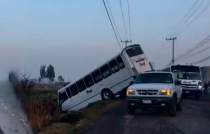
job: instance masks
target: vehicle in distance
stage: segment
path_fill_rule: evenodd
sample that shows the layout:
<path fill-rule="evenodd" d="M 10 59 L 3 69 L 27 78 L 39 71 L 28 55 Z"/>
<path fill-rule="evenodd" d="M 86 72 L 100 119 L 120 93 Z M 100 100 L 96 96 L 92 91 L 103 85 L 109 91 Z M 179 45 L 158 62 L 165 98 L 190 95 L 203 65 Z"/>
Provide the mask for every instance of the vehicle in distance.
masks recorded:
<path fill-rule="evenodd" d="M 126 90 L 129 85 L 131 81 L 134 81 L 136 75 L 143 72 L 151 70 L 151 65 L 148 60 L 146 55 L 139 44 L 135 44 L 124 48 L 124 49 L 115 56 L 106 62 L 105 62 L 79 79 L 62 88 L 58 92 L 58 103 L 62 111 L 67 111 L 78 110 L 87 106 L 91 103 L 101 100 L 113 99 L 116 96 L 122 95 L 126 96 Z"/>
<path fill-rule="evenodd" d="M 163 71 L 169 71 L 174 73 L 177 78 L 181 81 L 181 85 L 183 92 L 183 97 L 191 96 L 195 97 L 196 100 L 199 100 L 202 94 L 203 89 L 201 76 L 202 76 L 201 70 L 199 66 L 187 65 L 172 65 L 169 67 L 164 69 Z"/>
<path fill-rule="evenodd" d="M 176 115 L 176 111 L 181 111 L 182 109 L 181 101 L 182 99 L 182 90 L 180 85 L 181 83 L 174 75 L 172 72 L 144 72 L 146 73 L 139 74 L 133 83 L 131 83 L 132 85 L 128 87 L 127 91 L 127 95 L 126 99 L 127 103 L 127 110 L 129 114 L 135 114 L 136 109 L 155 108 L 162 108 L 167 109 L 169 113 L 172 117 Z"/>

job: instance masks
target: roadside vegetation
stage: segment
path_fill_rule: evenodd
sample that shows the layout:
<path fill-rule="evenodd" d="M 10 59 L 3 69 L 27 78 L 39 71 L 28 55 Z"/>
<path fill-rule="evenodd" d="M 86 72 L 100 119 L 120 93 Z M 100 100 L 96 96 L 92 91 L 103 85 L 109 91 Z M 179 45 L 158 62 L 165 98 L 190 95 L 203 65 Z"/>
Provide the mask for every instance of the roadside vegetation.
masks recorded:
<path fill-rule="evenodd" d="M 23 109 L 28 117 L 28 121 L 34 132 L 34 133 L 45 134 L 71 134 L 80 133 L 87 127 L 90 122 L 99 117 L 101 113 L 105 110 L 107 106 L 111 106 L 113 105 L 112 101 L 100 102 L 96 102 L 81 110 L 73 112 L 63 113 L 61 112 L 56 100 L 56 96 L 57 90 L 61 88 L 60 84 L 53 84 L 51 83 L 47 84 L 43 84 L 31 82 L 29 80 L 30 75 L 24 74 L 24 77 L 20 77 L 12 70 L 9 74 L 9 80 L 14 88 L 14 93 L 15 91 L 16 96 L 20 101 Z M 62 77 L 63 76 L 59 76 L 60 82 L 64 81 Z M 49 78 L 49 81 L 53 82 L 54 78 Z M 39 72 L 42 73 L 44 72 Z M 53 76 L 55 75 L 50 75 Z"/>

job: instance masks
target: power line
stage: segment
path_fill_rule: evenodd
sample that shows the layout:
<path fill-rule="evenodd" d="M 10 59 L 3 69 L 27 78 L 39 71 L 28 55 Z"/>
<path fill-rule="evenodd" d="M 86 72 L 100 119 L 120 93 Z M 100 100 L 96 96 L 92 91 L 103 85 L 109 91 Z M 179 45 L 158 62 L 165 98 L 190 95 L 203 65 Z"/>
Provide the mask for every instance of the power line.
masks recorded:
<path fill-rule="evenodd" d="M 202 1 L 198 6 L 187 19 L 188 20 L 184 20 L 186 21 L 182 24 L 184 24 L 191 18 L 194 13 L 198 10 L 205 0 L 202 0 Z"/>
<path fill-rule="evenodd" d="M 199 0 L 196 0 L 195 2 L 188 11 L 180 22 L 181 23 L 187 16 L 197 3 Z"/>
<path fill-rule="evenodd" d="M 120 39 L 121 41 L 122 39 L 118 30 L 114 17 L 112 13 L 111 8 L 109 4 L 108 0 L 107 0 L 107 4 L 111 15 L 113 21 L 117 32 Z"/>
<path fill-rule="evenodd" d="M 201 53 L 202 52 L 210 49 L 210 45 L 209 47 L 207 47 L 199 51 L 195 52 L 188 56 L 184 58 L 183 59 L 183 60 L 190 57 L 196 56 L 196 55 Z"/>
<path fill-rule="evenodd" d="M 207 9 L 208 9 L 209 5 L 210 7 L 210 2 L 198 15 L 194 18 L 195 19 L 191 21 L 188 25 L 190 25 L 196 20 L 197 20 L 198 17 Z"/>
<path fill-rule="evenodd" d="M 125 33 L 126 33 L 126 37 L 128 40 L 127 32 L 125 24 L 125 21 L 122 7 L 122 2 L 123 1 L 119 0 L 121 9 L 122 16 L 124 25 Z"/>
<path fill-rule="evenodd" d="M 188 50 L 184 53 L 178 56 L 177 55 L 177 59 L 176 57 L 174 61 L 178 61 L 177 60 L 182 58 L 194 51 L 196 49 L 204 45 L 208 42 L 210 41 L 210 34 L 209 36 L 196 45 L 192 48 Z M 167 63 L 165 67 L 168 67 L 166 66 L 170 65 L 171 62 L 170 62 L 168 63 Z"/>
<path fill-rule="evenodd" d="M 119 46 L 120 48 L 121 49 L 122 49 L 117 36 L 113 25 L 108 11 L 107 8 L 107 7 L 104 0 L 103 1 L 103 3 L 105 8 L 110 22 L 113 30 L 116 38 Z"/>
<path fill-rule="evenodd" d="M 210 41 L 210 34 L 208 37 L 203 40 L 195 46 L 187 51 L 176 58 L 175 61 L 177 61 L 177 60 L 182 58 L 183 57 L 184 57 L 192 52 L 200 47 L 204 45 L 208 42 Z"/>
<path fill-rule="evenodd" d="M 210 59 L 210 56 L 209 56 L 205 58 L 204 58 L 193 63 L 190 64 L 196 64 L 206 61 Z"/>
<path fill-rule="evenodd" d="M 193 5 L 191 6 L 191 8 L 187 11 L 187 13 L 184 15 L 184 17 L 182 18 L 176 27 L 178 28 L 182 21 L 183 22 L 183 21 L 187 16 L 190 12 L 195 6 L 199 0 L 196 0 Z M 170 37 L 172 35 L 173 36 L 176 32 L 175 32 L 176 30 L 174 30 L 168 34 L 168 35 L 166 38 Z M 165 44 L 165 39 L 158 50 L 160 50 L 164 45 Z M 158 55 L 159 53 L 158 53 L 159 51 L 155 54 Z M 174 31 L 174 32 L 173 32 Z"/>
<path fill-rule="evenodd" d="M 207 10 L 210 5 L 210 4 L 209 2 L 205 8 L 203 8 L 203 9 L 193 20 L 189 23 L 185 29 L 189 27 L 195 20 L 197 20 L 200 15 L 206 11 L 206 8 Z M 183 33 L 184 32 L 180 32 L 176 35 L 178 38 L 179 35 Z"/>
<path fill-rule="evenodd" d="M 180 21 L 177 26 L 178 28 L 183 21 L 184 21 L 187 16 L 195 6 L 199 0 L 196 0 L 189 10 L 188 11 Z M 171 31 L 172 37 L 176 32 L 173 33 L 173 35 Z M 168 37 L 167 36 L 167 38 L 168 38 Z"/>
<path fill-rule="evenodd" d="M 132 40 L 131 35 L 131 29 L 130 16 L 130 7 L 129 0 L 127 0 L 128 8 L 128 12 L 129 24 L 130 37 L 130 40 Z"/>

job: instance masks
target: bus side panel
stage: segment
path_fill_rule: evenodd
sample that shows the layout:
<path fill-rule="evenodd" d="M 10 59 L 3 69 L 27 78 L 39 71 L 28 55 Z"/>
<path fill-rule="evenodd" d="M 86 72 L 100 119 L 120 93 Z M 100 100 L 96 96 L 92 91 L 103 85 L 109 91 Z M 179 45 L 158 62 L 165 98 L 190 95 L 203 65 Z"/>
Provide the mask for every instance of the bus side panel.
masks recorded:
<path fill-rule="evenodd" d="M 90 103 L 95 102 L 101 100 L 101 96 L 102 95 L 98 94 L 94 96 L 93 97 L 79 103 L 70 109 L 68 110 L 70 111 L 81 110 L 79 109 L 83 108 L 87 107 Z"/>

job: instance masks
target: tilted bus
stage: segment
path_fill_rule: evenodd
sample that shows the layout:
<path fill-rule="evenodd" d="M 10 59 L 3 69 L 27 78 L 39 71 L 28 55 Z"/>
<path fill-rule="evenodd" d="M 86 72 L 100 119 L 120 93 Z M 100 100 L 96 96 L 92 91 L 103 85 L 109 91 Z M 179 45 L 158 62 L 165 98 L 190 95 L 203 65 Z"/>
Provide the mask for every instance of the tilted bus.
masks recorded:
<path fill-rule="evenodd" d="M 142 49 L 140 45 L 136 44 L 135 45 L 131 45 L 125 48 L 118 54 L 111 59 L 88 74 L 74 82 L 64 87 L 58 91 L 58 102 L 60 106 L 62 111 L 67 111 L 78 110 L 85 107 L 90 103 L 100 100 L 106 100 L 115 98 L 115 96 L 120 95 L 124 95 L 126 89 L 130 84 L 130 82 L 134 81 L 136 75 L 143 72 L 148 71 L 152 69 L 152 67 L 148 60 L 146 55 Z"/>

